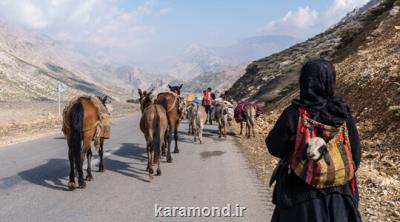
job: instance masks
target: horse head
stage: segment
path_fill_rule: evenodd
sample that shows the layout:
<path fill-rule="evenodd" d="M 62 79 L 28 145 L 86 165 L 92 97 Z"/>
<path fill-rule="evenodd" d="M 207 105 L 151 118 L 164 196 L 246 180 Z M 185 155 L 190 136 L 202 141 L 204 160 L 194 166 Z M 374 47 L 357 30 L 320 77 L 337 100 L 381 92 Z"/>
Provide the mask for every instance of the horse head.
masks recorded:
<path fill-rule="evenodd" d="M 143 91 L 140 89 L 138 89 L 139 97 L 140 95 L 139 100 L 142 112 L 145 108 L 146 108 L 153 103 L 152 98 L 152 94 L 154 90 L 155 89 L 153 89 L 148 92 L 147 91 Z"/>
<path fill-rule="evenodd" d="M 182 86 L 184 85 L 182 84 L 178 86 L 172 86 L 168 84 L 168 86 L 170 90 L 171 91 L 175 93 L 180 96 Z"/>

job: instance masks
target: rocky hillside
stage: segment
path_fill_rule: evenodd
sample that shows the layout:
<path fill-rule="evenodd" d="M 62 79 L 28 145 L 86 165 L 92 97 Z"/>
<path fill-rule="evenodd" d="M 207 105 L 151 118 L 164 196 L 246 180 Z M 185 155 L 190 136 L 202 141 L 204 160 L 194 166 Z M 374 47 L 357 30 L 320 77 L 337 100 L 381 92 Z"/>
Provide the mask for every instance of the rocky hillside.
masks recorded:
<path fill-rule="evenodd" d="M 382 1 L 381 5 L 369 12 L 375 14 L 375 19 L 362 29 L 333 61 L 337 70 L 337 94 L 343 97 L 350 107 L 352 112 L 356 119 L 360 135 L 362 147 L 362 163 L 358 173 L 358 177 L 361 201 L 360 206 L 364 221 L 400 221 L 400 172 L 398 168 L 400 161 L 400 144 L 399 140 L 400 130 L 400 0 L 395 1 Z M 259 176 L 267 182 L 270 170 L 277 162 L 267 154 L 264 142 L 265 136 L 273 126 L 283 109 L 298 95 L 297 87 L 281 99 L 269 104 L 265 113 L 257 121 L 257 128 L 259 133 L 254 140 L 247 140 L 243 142 L 255 165 Z"/>
<path fill-rule="evenodd" d="M 230 88 L 229 93 L 234 99 L 238 100 L 245 99 L 256 100 L 267 104 L 280 99 L 295 89 L 298 79 L 299 71 L 303 63 L 312 58 L 323 58 L 331 61 L 339 58 L 346 53 L 347 46 L 351 44 L 359 35 L 376 21 L 382 14 L 392 7 L 394 0 L 382 0 L 378 5 L 374 4 L 369 4 L 357 13 L 353 13 L 353 16 L 350 15 L 335 26 L 320 34 L 302 43 L 297 44 L 281 52 L 256 61 L 247 66 L 246 73 Z"/>
<path fill-rule="evenodd" d="M 233 83 L 243 74 L 244 68 L 238 67 L 224 67 L 221 71 L 209 72 L 201 74 L 193 79 L 189 81 L 184 82 L 183 91 L 187 92 L 200 93 L 205 89 L 210 87 L 214 90 L 224 91 L 230 88 Z"/>
<path fill-rule="evenodd" d="M 119 86 L 123 86 L 122 82 L 114 81 L 108 70 L 95 62 L 79 54 L 67 50 L 61 45 L 49 38 L 27 29 L 0 21 L 0 101 L 18 101 L 41 100 L 55 100 L 57 96 L 55 89 L 58 82 L 64 83 L 66 89 L 64 94 L 67 99 L 74 95 L 83 93 L 106 94 L 111 96 L 117 99 L 126 95 L 127 91 Z"/>

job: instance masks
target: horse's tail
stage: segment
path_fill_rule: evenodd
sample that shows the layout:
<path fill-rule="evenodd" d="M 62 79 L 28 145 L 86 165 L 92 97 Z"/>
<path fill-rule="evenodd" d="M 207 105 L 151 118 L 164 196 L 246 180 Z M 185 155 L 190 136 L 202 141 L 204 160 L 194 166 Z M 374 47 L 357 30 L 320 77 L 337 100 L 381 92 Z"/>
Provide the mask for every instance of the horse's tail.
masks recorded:
<path fill-rule="evenodd" d="M 83 124 L 83 120 L 84 112 L 82 104 L 80 100 L 78 100 L 73 106 L 71 109 L 71 141 L 70 143 L 72 150 L 76 163 L 80 164 L 81 156 L 82 142 Z"/>
<path fill-rule="evenodd" d="M 154 160 L 158 160 L 161 156 L 161 148 L 160 143 L 161 145 L 161 139 L 160 137 L 162 132 L 161 131 L 160 121 L 161 121 L 157 107 L 157 105 L 154 105 L 155 111 L 155 116 L 153 128 L 153 145 L 152 143 L 154 154 Z"/>

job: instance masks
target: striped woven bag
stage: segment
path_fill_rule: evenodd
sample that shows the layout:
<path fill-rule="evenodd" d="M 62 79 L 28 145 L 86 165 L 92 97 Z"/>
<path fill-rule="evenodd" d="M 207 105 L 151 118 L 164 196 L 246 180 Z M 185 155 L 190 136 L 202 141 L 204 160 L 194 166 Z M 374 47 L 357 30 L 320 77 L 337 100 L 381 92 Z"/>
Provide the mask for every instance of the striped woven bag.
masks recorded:
<path fill-rule="evenodd" d="M 343 185 L 353 179 L 355 170 L 346 123 L 338 128 L 320 123 L 311 119 L 307 111 L 303 109 L 299 109 L 300 114 L 296 136 L 295 147 L 289 158 L 289 168 L 306 183 L 318 189 Z M 323 157 L 315 161 L 311 159 L 307 158 L 306 151 L 307 153 L 307 142 L 314 137 L 321 137 L 326 141 L 327 147 L 327 151 Z"/>

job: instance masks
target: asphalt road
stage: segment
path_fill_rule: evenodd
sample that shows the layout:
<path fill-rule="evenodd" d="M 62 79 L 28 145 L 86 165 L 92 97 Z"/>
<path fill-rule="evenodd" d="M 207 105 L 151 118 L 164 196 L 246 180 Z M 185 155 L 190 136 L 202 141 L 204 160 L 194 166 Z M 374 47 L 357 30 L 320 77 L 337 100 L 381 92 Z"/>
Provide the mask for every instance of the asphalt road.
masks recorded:
<path fill-rule="evenodd" d="M 270 221 L 272 209 L 270 192 L 257 178 L 254 171 L 235 143 L 234 138 L 230 137 L 224 140 L 219 139 L 216 133 L 216 126 L 206 126 L 204 144 L 193 144 L 193 137 L 186 134 L 187 124 L 183 123 L 180 128 L 180 154 L 173 154 L 173 163 L 162 162 L 163 175 L 150 180 L 145 170 L 147 161 L 144 138 L 138 127 L 139 114 L 116 121 L 112 125 L 112 139 L 106 141 L 105 146 L 106 153 L 105 162 L 106 172 L 97 173 L 97 166 L 93 167 L 95 180 L 88 182 L 86 189 L 67 190 L 68 175 L 67 144 L 62 134 L 53 135 L 35 140 L 0 148 L 0 221 L 88 221 L 92 222 L 99 221 L 247 221 Z M 243 217 L 223 217 L 228 211 L 220 212 L 222 216 L 218 217 L 218 212 L 211 207 L 227 208 L 230 203 L 234 215 L 238 206 L 247 208 L 243 211 Z M 175 217 L 160 217 L 173 211 L 175 211 Z M 190 211 L 190 208 L 175 208 L 177 207 L 198 207 L 197 211 Z M 202 217 L 182 217 L 190 214 Z M 214 211 L 214 217 L 209 217 L 210 211 Z"/>

